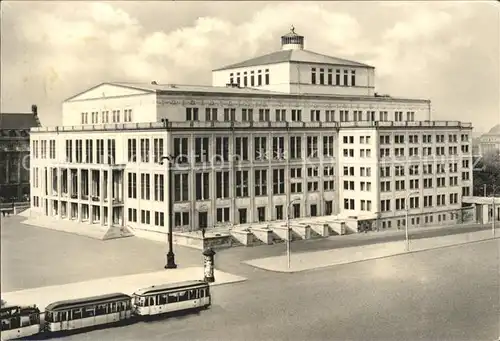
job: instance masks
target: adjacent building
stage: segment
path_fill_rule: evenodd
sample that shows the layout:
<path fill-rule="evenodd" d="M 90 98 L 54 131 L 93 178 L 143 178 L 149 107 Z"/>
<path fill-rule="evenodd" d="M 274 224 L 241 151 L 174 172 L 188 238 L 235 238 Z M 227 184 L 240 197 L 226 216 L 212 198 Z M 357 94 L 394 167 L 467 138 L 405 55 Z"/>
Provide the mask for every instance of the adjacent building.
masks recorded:
<path fill-rule="evenodd" d="M 398 98 L 375 93 L 375 68 L 366 64 L 323 55 L 304 49 L 304 38 L 293 31 L 281 37 L 282 50 L 213 71 L 213 86 L 204 86 L 150 83 L 103 83 L 67 99 L 63 104 L 62 126 L 32 129 L 31 140 L 32 156 L 32 209 L 44 215 L 91 224 L 123 226 L 160 232 L 167 232 L 167 216 L 173 214 L 174 230 L 195 230 L 204 227 L 265 224 L 286 219 L 323 216 L 327 220 L 355 219 L 360 223 L 387 229 L 404 226 L 406 209 L 410 215 L 410 224 L 416 226 L 456 220 L 461 207 L 461 198 L 472 193 L 471 124 L 457 121 L 432 121 L 430 100 Z M 162 156 L 171 156 L 175 162 L 173 173 L 173 188 L 168 188 L 167 165 L 161 165 Z M 173 199 L 173 212 L 168 211 L 168 199 Z"/>
<path fill-rule="evenodd" d="M 488 133 L 484 134 L 478 138 L 478 149 L 479 155 L 485 155 L 493 152 L 500 153 L 500 123 L 491 128 Z"/>
<path fill-rule="evenodd" d="M 30 188 L 30 167 L 30 139 L 29 134 L 31 128 L 40 126 L 40 122 L 38 118 L 37 106 L 33 104 L 31 113 L 0 113 L 0 201 L 19 201 L 29 198 Z"/>

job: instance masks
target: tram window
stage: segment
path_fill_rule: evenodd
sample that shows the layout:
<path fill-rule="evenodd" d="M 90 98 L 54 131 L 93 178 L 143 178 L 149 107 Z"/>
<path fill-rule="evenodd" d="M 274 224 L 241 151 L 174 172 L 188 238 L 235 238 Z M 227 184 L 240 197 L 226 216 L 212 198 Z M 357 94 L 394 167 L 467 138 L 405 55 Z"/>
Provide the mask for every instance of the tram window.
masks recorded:
<path fill-rule="evenodd" d="M 205 289 L 199 289 L 199 297 L 201 298 L 205 297 Z"/>
<path fill-rule="evenodd" d="M 108 314 L 109 313 L 113 313 L 117 312 L 117 309 L 116 302 L 113 302 L 109 304 Z"/>
<path fill-rule="evenodd" d="M 196 299 L 198 298 L 197 291 L 196 289 L 192 289 L 194 290 L 189 290 L 189 299 L 192 300 Z"/>
<path fill-rule="evenodd" d="M 155 304 L 155 298 L 153 296 L 149 296 L 151 297 L 148 297 L 148 302 L 149 306 L 154 306 Z"/>
<path fill-rule="evenodd" d="M 125 308 L 126 310 L 130 310 L 131 308 L 131 302 L 132 301 L 128 300 L 125 302 Z"/>
<path fill-rule="evenodd" d="M 20 317 L 18 316 L 16 317 L 12 317 L 10 320 L 10 327 L 11 329 L 15 329 L 20 328 Z"/>
<path fill-rule="evenodd" d="M 125 311 L 126 309 L 126 302 L 124 301 L 120 302 L 119 303 L 120 311 Z"/>
<path fill-rule="evenodd" d="M 137 306 L 145 306 L 145 297 L 136 297 L 136 298 L 135 302 Z"/>
<path fill-rule="evenodd" d="M 35 313 L 30 315 L 30 323 L 31 325 L 35 324 L 39 324 L 40 322 L 40 318 L 39 314 L 38 314 Z"/>
<path fill-rule="evenodd" d="M 162 305 L 167 304 L 167 294 L 163 294 L 159 295 L 159 305 Z"/>
<path fill-rule="evenodd" d="M 20 323 L 21 327 L 26 327 L 30 325 L 30 320 L 29 316 L 21 316 L 20 319 Z"/>
<path fill-rule="evenodd" d="M 90 317 L 94 317 L 95 315 L 95 308 L 93 307 L 87 307 L 83 309 L 83 317 L 85 318 Z"/>
<path fill-rule="evenodd" d="M 188 299 L 188 291 L 180 291 L 182 292 L 178 292 L 179 302 L 187 301 Z"/>
<path fill-rule="evenodd" d="M 58 321 L 65 321 L 69 320 L 68 317 L 69 313 L 68 311 L 65 311 L 58 313 Z"/>
<path fill-rule="evenodd" d="M 80 309 L 76 309 L 72 310 L 72 315 L 73 319 L 81 319 L 82 317 L 82 312 L 81 307 Z"/>
<path fill-rule="evenodd" d="M 168 296 L 168 303 L 174 303 L 178 302 L 178 297 L 177 293 L 169 293 Z"/>
<path fill-rule="evenodd" d="M 96 308 L 96 315 L 105 315 L 107 310 L 107 305 L 103 304 L 104 305 L 97 305 Z"/>
<path fill-rule="evenodd" d="M 1 322 L 1 329 L 2 331 L 9 330 L 10 328 L 10 319 L 2 319 Z"/>

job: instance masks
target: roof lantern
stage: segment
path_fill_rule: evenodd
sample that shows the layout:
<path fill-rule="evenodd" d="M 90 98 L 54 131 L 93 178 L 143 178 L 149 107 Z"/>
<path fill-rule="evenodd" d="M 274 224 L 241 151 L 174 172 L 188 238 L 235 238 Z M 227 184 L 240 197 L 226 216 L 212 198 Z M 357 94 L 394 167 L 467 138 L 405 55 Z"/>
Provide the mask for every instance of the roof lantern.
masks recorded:
<path fill-rule="evenodd" d="M 293 25 L 292 24 L 290 32 L 282 36 L 281 39 L 282 50 L 295 50 L 300 49 L 300 50 L 304 49 L 304 36 L 298 35 L 300 34 L 295 33 L 295 29 Z"/>

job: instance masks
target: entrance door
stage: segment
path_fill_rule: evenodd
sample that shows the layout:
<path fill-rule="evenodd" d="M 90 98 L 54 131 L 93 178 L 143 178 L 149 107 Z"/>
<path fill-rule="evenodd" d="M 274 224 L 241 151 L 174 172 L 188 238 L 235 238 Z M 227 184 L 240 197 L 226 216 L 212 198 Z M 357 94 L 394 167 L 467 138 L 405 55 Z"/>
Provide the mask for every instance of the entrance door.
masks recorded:
<path fill-rule="evenodd" d="M 208 216 L 207 212 L 198 212 L 198 221 L 199 227 L 200 229 L 209 227 L 208 226 Z"/>
<path fill-rule="evenodd" d="M 239 224 L 243 224 L 247 223 L 247 210 L 246 208 L 242 208 L 238 210 L 239 216 Z"/>

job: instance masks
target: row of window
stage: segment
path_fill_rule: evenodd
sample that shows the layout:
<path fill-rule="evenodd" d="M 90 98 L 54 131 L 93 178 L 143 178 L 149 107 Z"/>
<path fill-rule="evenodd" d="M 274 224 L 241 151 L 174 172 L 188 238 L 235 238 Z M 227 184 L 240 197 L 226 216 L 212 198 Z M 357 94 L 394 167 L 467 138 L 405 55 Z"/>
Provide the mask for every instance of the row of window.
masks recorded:
<path fill-rule="evenodd" d="M 288 140 L 287 146 L 285 146 L 285 137 L 277 137 L 270 139 L 263 137 L 255 137 L 253 140 L 253 160 L 257 161 L 295 159 L 302 159 L 305 151 L 305 157 L 312 158 L 319 158 L 320 154 L 327 157 L 334 157 L 334 136 L 323 136 L 321 151 L 319 145 L 321 138 L 317 136 L 309 136 L 303 139 L 301 136 L 291 136 Z M 250 138 L 246 137 L 236 137 L 232 149 L 229 137 L 219 137 L 215 138 L 215 151 L 208 137 L 200 137 L 194 139 L 194 150 L 190 153 L 188 138 L 174 138 L 174 157 L 177 164 L 192 162 L 199 163 L 216 162 L 241 161 L 249 161 L 250 155 Z M 305 142 L 305 148 L 303 148 L 303 142 Z"/>
<path fill-rule="evenodd" d="M 123 109 L 123 116 L 120 110 L 112 110 L 111 112 L 107 110 L 101 112 L 97 111 L 90 112 L 90 121 L 89 118 L 89 112 L 81 112 L 81 125 L 90 124 L 98 124 L 117 123 L 121 123 L 132 122 L 132 109 Z"/>
<path fill-rule="evenodd" d="M 392 177 L 391 169 L 395 170 L 394 171 L 394 176 L 405 176 L 407 168 L 409 176 L 416 176 L 420 175 L 420 165 L 411 165 L 407 166 L 403 165 L 396 165 L 394 166 L 384 166 L 380 167 L 380 177 Z M 458 173 L 458 163 L 449 163 L 447 168 L 445 164 L 436 164 L 436 174 L 453 173 Z M 433 169 L 434 169 L 432 164 L 426 164 L 422 166 L 422 174 L 426 175 L 433 174 Z M 354 176 L 354 167 L 344 166 L 344 176 Z M 462 160 L 462 168 L 469 169 L 469 160 Z M 468 172 L 462 172 L 465 173 L 470 173 Z"/>
<path fill-rule="evenodd" d="M 237 108 L 223 108 L 221 112 L 217 107 L 206 107 L 204 121 L 235 121 L 252 122 L 256 121 L 265 122 L 283 122 L 287 121 L 296 122 L 303 122 L 304 117 L 302 109 L 275 109 L 273 118 L 271 115 L 271 109 L 267 108 L 253 109 L 255 108 L 241 108 L 237 115 Z M 328 110 L 310 109 L 309 122 L 342 122 L 383 121 L 389 121 L 388 111 L 379 111 L 378 117 L 375 111 L 370 110 L 365 112 L 358 110 L 351 112 L 348 110 L 339 110 L 337 115 L 336 110 Z M 186 121 L 201 121 L 200 107 L 185 107 L 185 117 Z M 406 116 L 403 116 L 403 111 L 395 111 L 393 120 L 397 122 L 410 121 L 415 121 L 415 112 L 411 111 L 406 112 Z"/>
<path fill-rule="evenodd" d="M 140 218 L 139 222 L 142 224 L 153 225 L 153 221 L 151 219 L 154 214 L 154 226 L 158 226 L 163 227 L 165 226 L 165 216 L 164 212 L 154 212 L 147 210 L 140 210 Z M 137 217 L 138 210 L 133 208 L 128 208 L 128 216 L 127 218 L 129 222 L 133 222 L 138 223 L 138 215 Z"/>
<path fill-rule="evenodd" d="M 410 221 L 410 225 L 416 226 L 420 225 L 421 220 L 419 219 L 422 217 L 412 217 Z M 424 224 L 426 224 L 433 223 L 434 217 L 433 215 L 425 215 L 424 218 Z M 398 219 L 397 221 L 396 219 L 398 229 L 405 226 L 406 224 L 406 220 L 404 219 Z M 382 223 L 382 227 L 383 229 L 392 227 L 392 221 L 383 221 Z M 446 221 L 446 214 L 439 214 L 437 216 L 438 218 L 438 222 Z M 450 213 L 450 220 L 458 219 L 456 218 L 459 216 L 455 213 Z"/>
<path fill-rule="evenodd" d="M 397 180 L 393 182 L 389 181 L 384 181 L 380 182 L 380 192 L 391 192 L 394 187 L 395 191 L 404 191 L 408 189 L 418 189 L 422 188 L 426 189 L 435 188 L 442 188 L 448 186 L 452 187 L 459 186 L 459 177 L 454 176 L 450 177 L 447 186 L 445 177 L 440 177 L 436 178 L 436 185 L 434 187 L 433 178 L 423 178 L 423 187 L 421 184 L 420 179 L 413 179 L 409 180 L 409 186 L 407 189 L 405 180 Z M 462 173 L 462 181 L 466 181 L 470 179 L 469 177 L 469 173 Z M 394 184 L 393 188 L 390 183 Z"/>
<path fill-rule="evenodd" d="M 152 176 L 146 173 L 140 173 L 140 183 L 138 183 L 137 173 L 128 173 L 127 179 L 128 191 L 128 198 L 134 199 L 138 199 L 138 188 L 140 188 L 140 200 L 152 200 L 162 202 L 164 201 L 164 174 L 155 174 Z"/>
<path fill-rule="evenodd" d="M 210 186 L 211 181 L 215 181 L 215 196 L 219 199 L 234 197 L 249 197 L 250 180 L 249 171 L 235 171 L 234 188 L 231 184 L 229 171 L 220 171 L 215 173 L 215 179 L 207 172 L 195 173 L 194 178 L 195 196 L 196 200 L 209 200 L 211 191 Z M 154 174 L 154 199 L 151 194 L 151 179 L 150 174 L 140 173 L 140 188 L 138 185 L 137 173 L 127 173 L 128 194 L 128 198 L 138 199 L 138 187 L 140 191 L 140 199 L 147 200 L 164 201 L 163 174 Z M 253 171 L 253 178 L 254 196 L 264 196 L 270 194 L 271 186 L 273 194 L 285 194 L 285 169 L 274 169 L 270 171 L 263 169 Z M 185 173 L 174 174 L 174 202 L 190 201 L 190 194 L 191 184 L 189 180 L 189 174 Z M 308 179 L 307 186 L 307 192 L 316 192 L 320 190 L 320 183 L 322 182 L 324 191 L 334 191 L 334 180 L 330 178 L 322 181 L 318 179 Z M 302 168 L 294 168 L 290 170 L 291 179 L 290 188 L 291 193 L 302 193 L 302 180 L 298 179 L 302 176 Z M 324 172 L 325 176 L 333 176 L 333 168 L 325 167 Z M 311 177 L 318 176 L 318 169 L 307 169 Z"/>
<path fill-rule="evenodd" d="M 231 207 L 217 207 L 214 222 L 215 224 L 228 223 L 233 221 L 239 224 L 244 224 L 249 222 L 249 213 L 247 208 L 238 208 L 235 213 L 238 215 L 233 219 Z M 256 207 L 256 216 L 253 221 L 262 222 L 272 220 L 282 220 L 286 219 L 286 206 L 280 204 L 274 206 L 272 209 L 267 206 L 262 206 Z M 191 225 L 192 221 L 191 212 L 174 212 L 174 227 L 179 228 L 187 227 Z M 197 228 L 208 227 L 208 212 L 197 212 L 198 217 Z M 290 208 L 290 218 L 301 218 L 301 203 L 293 203 Z M 319 205 L 315 203 L 308 205 L 309 212 L 304 215 L 306 216 L 312 217 L 320 215 Z M 324 215 L 329 215 L 333 214 L 333 201 L 327 199 L 324 203 Z"/>
<path fill-rule="evenodd" d="M 356 86 L 356 70 L 352 69 L 351 70 L 343 69 L 335 69 L 335 74 L 333 68 L 326 68 L 328 69 L 312 67 L 311 70 L 311 84 L 316 85 L 323 85 L 346 86 Z"/>
<path fill-rule="evenodd" d="M 241 87 L 246 87 L 250 86 L 250 87 L 266 85 L 270 85 L 270 76 L 269 69 L 262 70 L 260 69 L 258 70 L 253 70 L 241 72 L 230 73 L 230 77 L 229 82 L 231 84 L 235 84 Z"/>
<path fill-rule="evenodd" d="M 394 134 L 394 144 L 404 144 L 406 140 L 406 135 L 408 138 L 408 142 L 411 144 L 419 144 L 420 139 L 420 135 L 416 134 Z M 443 134 L 434 135 L 430 134 L 421 135 L 422 139 L 422 143 L 427 144 L 433 143 L 433 136 L 435 140 L 435 143 L 445 143 L 445 135 Z M 379 139 L 380 144 L 392 144 L 391 135 L 381 135 Z M 458 143 L 458 134 L 448 134 L 448 143 Z M 469 134 L 461 134 L 460 142 L 469 142 Z"/>
<path fill-rule="evenodd" d="M 420 203 L 420 197 L 417 196 L 409 198 L 407 203 L 406 198 L 386 199 L 380 201 L 380 211 L 385 212 L 392 211 L 392 202 L 394 202 L 394 207 L 396 211 L 411 209 L 416 209 L 421 208 Z M 458 204 L 458 193 L 448 193 L 448 202 L 446 202 L 446 194 L 439 194 L 435 195 L 436 199 L 435 204 L 433 201 L 433 195 L 428 195 L 423 197 L 423 207 L 425 208 L 430 207 L 450 205 Z"/>
<path fill-rule="evenodd" d="M 422 147 L 422 156 L 430 156 L 428 157 L 436 156 L 455 155 L 459 155 L 458 148 L 457 146 L 451 147 L 451 145 L 448 149 L 448 154 L 445 153 L 445 147 L 435 147 L 433 154 L 431 147 Z M 403 148 L 396 148 L 392 149 L 394 157 L 405 157 L 406 154 L 404 146 Z M 380 158 L 384 158 L 391 157 L 391 148 L 379 148 Z M 408 157 L 415 157 L 420 156 L 418 147 L 408 147 Z M 471 150 L 468 145 L 462 145 L 460 150 L 462 154 L 470 154 Z M 348 155 L 344 151 L 344 156 L 354 157 L 355 154 L 354 149 L 350 149 Z"/>
<path fill-rule="evenodd" d="M 34 140 L 33 143 L 32 157 L 34 158 L 51 159 L 55 159 L 56 157 L 56 140 Z M 47 150 L 47 145 L 49 148 Z M 49 141 L 48 145 L 47 144 Z"/>

